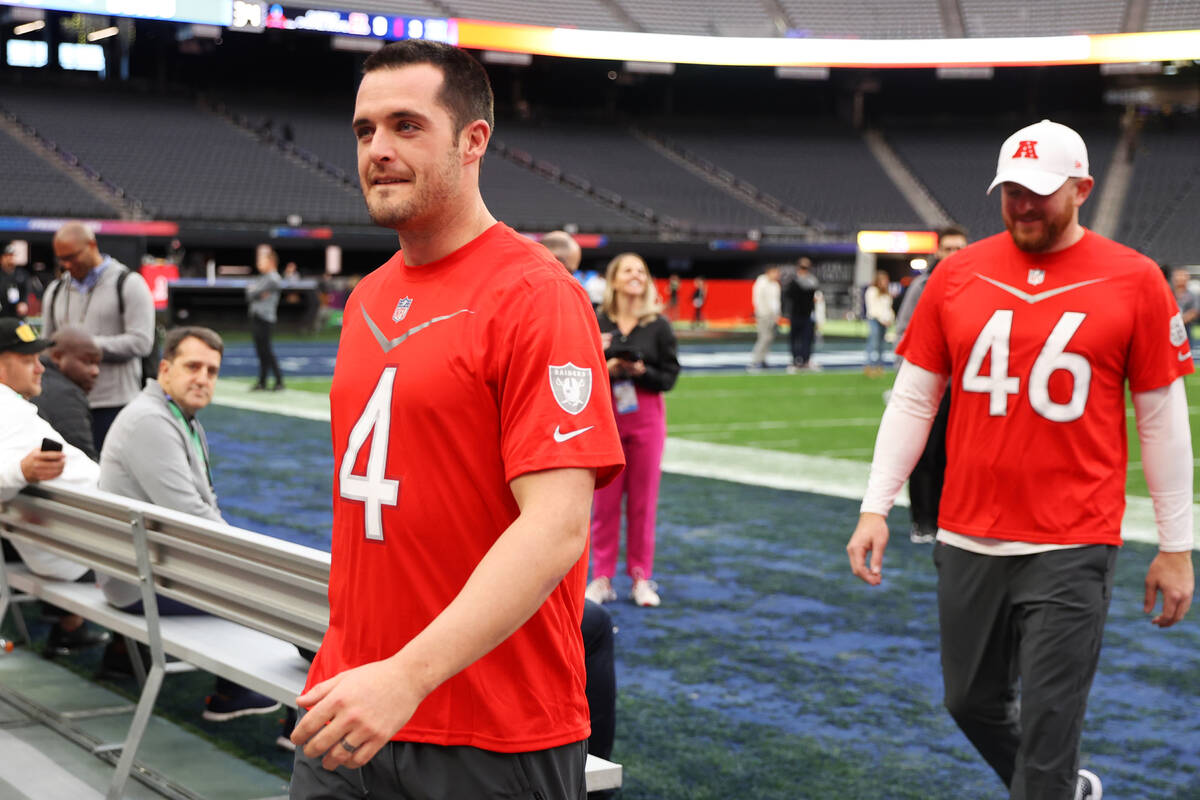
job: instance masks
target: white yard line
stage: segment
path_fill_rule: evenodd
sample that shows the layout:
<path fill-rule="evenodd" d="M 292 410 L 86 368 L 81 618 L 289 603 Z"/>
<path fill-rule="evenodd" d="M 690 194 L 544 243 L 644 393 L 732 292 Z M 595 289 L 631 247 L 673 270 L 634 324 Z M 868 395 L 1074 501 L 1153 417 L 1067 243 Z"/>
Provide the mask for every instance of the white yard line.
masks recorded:
<path fill-rule="evenodd" d="M 669 436 L 663 460 L 663 470 L 667 472 L 785 490 L 806 492 L 855 500 L 861 499 L 869 471 L 867 463 L 821 456 L 812 456 L 731 445 L 691 441 Z M 322 394 L 293 390 L 278 392 L 250 392 L 246 383 L 219 379 L 214 404 L 328 422 L 330 418 L 328 397 Z M 1157 542 L 1152 504 L 1149 498 L 1127 496 L 1127 508 L 1121 531 L 1126 540 L 1153 543 Z M 903 491 L 896 504 L 907 505 L 907 494 Z M 847 518 L 846 529 L 848 535 L 854 520 Z M 750 429 L 756 423 L 737 423 Z M 730 426 L 703 426 L 709 428 Z"/>

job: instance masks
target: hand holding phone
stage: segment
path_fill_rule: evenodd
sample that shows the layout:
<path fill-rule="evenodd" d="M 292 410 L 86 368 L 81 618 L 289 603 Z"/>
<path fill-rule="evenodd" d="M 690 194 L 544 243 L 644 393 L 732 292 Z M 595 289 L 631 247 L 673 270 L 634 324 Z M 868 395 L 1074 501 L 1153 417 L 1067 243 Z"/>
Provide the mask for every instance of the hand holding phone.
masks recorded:
<path fill-rule="evenodd" d="M 22 474 L 28 484 L 55 478 L 61 475 L 64 470 L 66 461 L 65 455 L 62 451 L 62 443 L 48 438 L 43 439 L 41 448 L 32 451 L 23 458 L 20 463 Z"/>

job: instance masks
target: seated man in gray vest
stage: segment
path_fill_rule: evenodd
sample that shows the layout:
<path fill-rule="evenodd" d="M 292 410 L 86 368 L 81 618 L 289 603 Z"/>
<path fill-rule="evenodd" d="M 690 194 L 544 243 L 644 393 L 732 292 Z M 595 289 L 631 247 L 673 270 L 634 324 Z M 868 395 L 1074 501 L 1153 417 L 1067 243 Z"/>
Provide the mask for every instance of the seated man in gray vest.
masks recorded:
<path fill-rule="evenodd" d="M 213 330 L 200 327 L 181 327 L 167 332 L 157 381 L 152 381 L 117 415 L 101 450 L 99 488 L 220 523 L 224 523 L 217 505 L 205 433 L 195 414 L 210 403 L 223 354 L 223 341 Z M 216 694 L 208 698 L 203 716 L 209 721 L 223 721 L 250 714 L 265 714 L 277 710 L 280 703 L 218 677 Z M 144 611 L 139 587 L 101 574 L 100 585 L 111 605 L 134 614 Z M 159 615 L 187 615 L 204 613 L 177 601 L 159 596 L 157 600 Z"/>

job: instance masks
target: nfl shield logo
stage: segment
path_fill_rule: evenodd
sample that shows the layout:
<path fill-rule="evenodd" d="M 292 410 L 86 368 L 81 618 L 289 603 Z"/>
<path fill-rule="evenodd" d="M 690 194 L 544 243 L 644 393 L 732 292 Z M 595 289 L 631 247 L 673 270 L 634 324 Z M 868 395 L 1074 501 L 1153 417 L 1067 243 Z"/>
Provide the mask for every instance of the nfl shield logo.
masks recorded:
<path fill-rule="evenodd" d="M 404 297 L 399 300 L 393 313 L 391 318 L 394 323 L 398 323 L 405 318 L 413 302 L 411 297 Z"/>
<path fill-rule="evenodd" d="M 552 365 L 548 367 L 550 385 L 555 401 L 567 414 L 576 415 L 588 405 L 592 386 L 591 369 L 578 367 L 569 361 L 566 365 Z"/>
<path fill-rule="evenodd" d="M 1030 285 L 1036 286 L 1041 284 L 1044 282 L 1045 276 L 1044 270 L 1038 269 L 1030 269 L 1028 275 L 1027 280 Z"/>

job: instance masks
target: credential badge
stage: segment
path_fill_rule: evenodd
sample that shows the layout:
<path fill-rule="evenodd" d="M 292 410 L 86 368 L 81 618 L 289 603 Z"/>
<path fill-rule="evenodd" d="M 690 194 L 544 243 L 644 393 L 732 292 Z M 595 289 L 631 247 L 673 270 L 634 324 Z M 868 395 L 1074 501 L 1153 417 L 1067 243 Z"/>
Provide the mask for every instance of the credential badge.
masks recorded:
<path fill-rule="evenodd" d="M 581 368 L 569 362 L 564 365 L 552 365 L 548 367 L 550 384 L 555 401 L 568 414 L 575 415 L 581 412 L 588 404 L 592 387 L 592 373 L 590 368 Z"/>
<path fill-rule="evenodd" d="M 1045 278 L 1045 274 L 1044 270 L 1038 269 L 1030 269 L 1028 274 L 1027 281 L 1030 285 L 1036 286 L 1042 284 Z"/>
<path fill-rule="evenodd" d="M 1170 318 L 1169 337 L 1170 344 L 1174 347 L 1179 347 L 1186 343 L 1188 339 L 1186 328 L 1180 313 L 1178 313 Z"/>
<path fill-rule="evenodd" d="M 405 318 L 411 306 L 413 301 L 411 297 L 402 297 L 398 302 L 391 318 L 394 323 L 398 323 Z"/>

